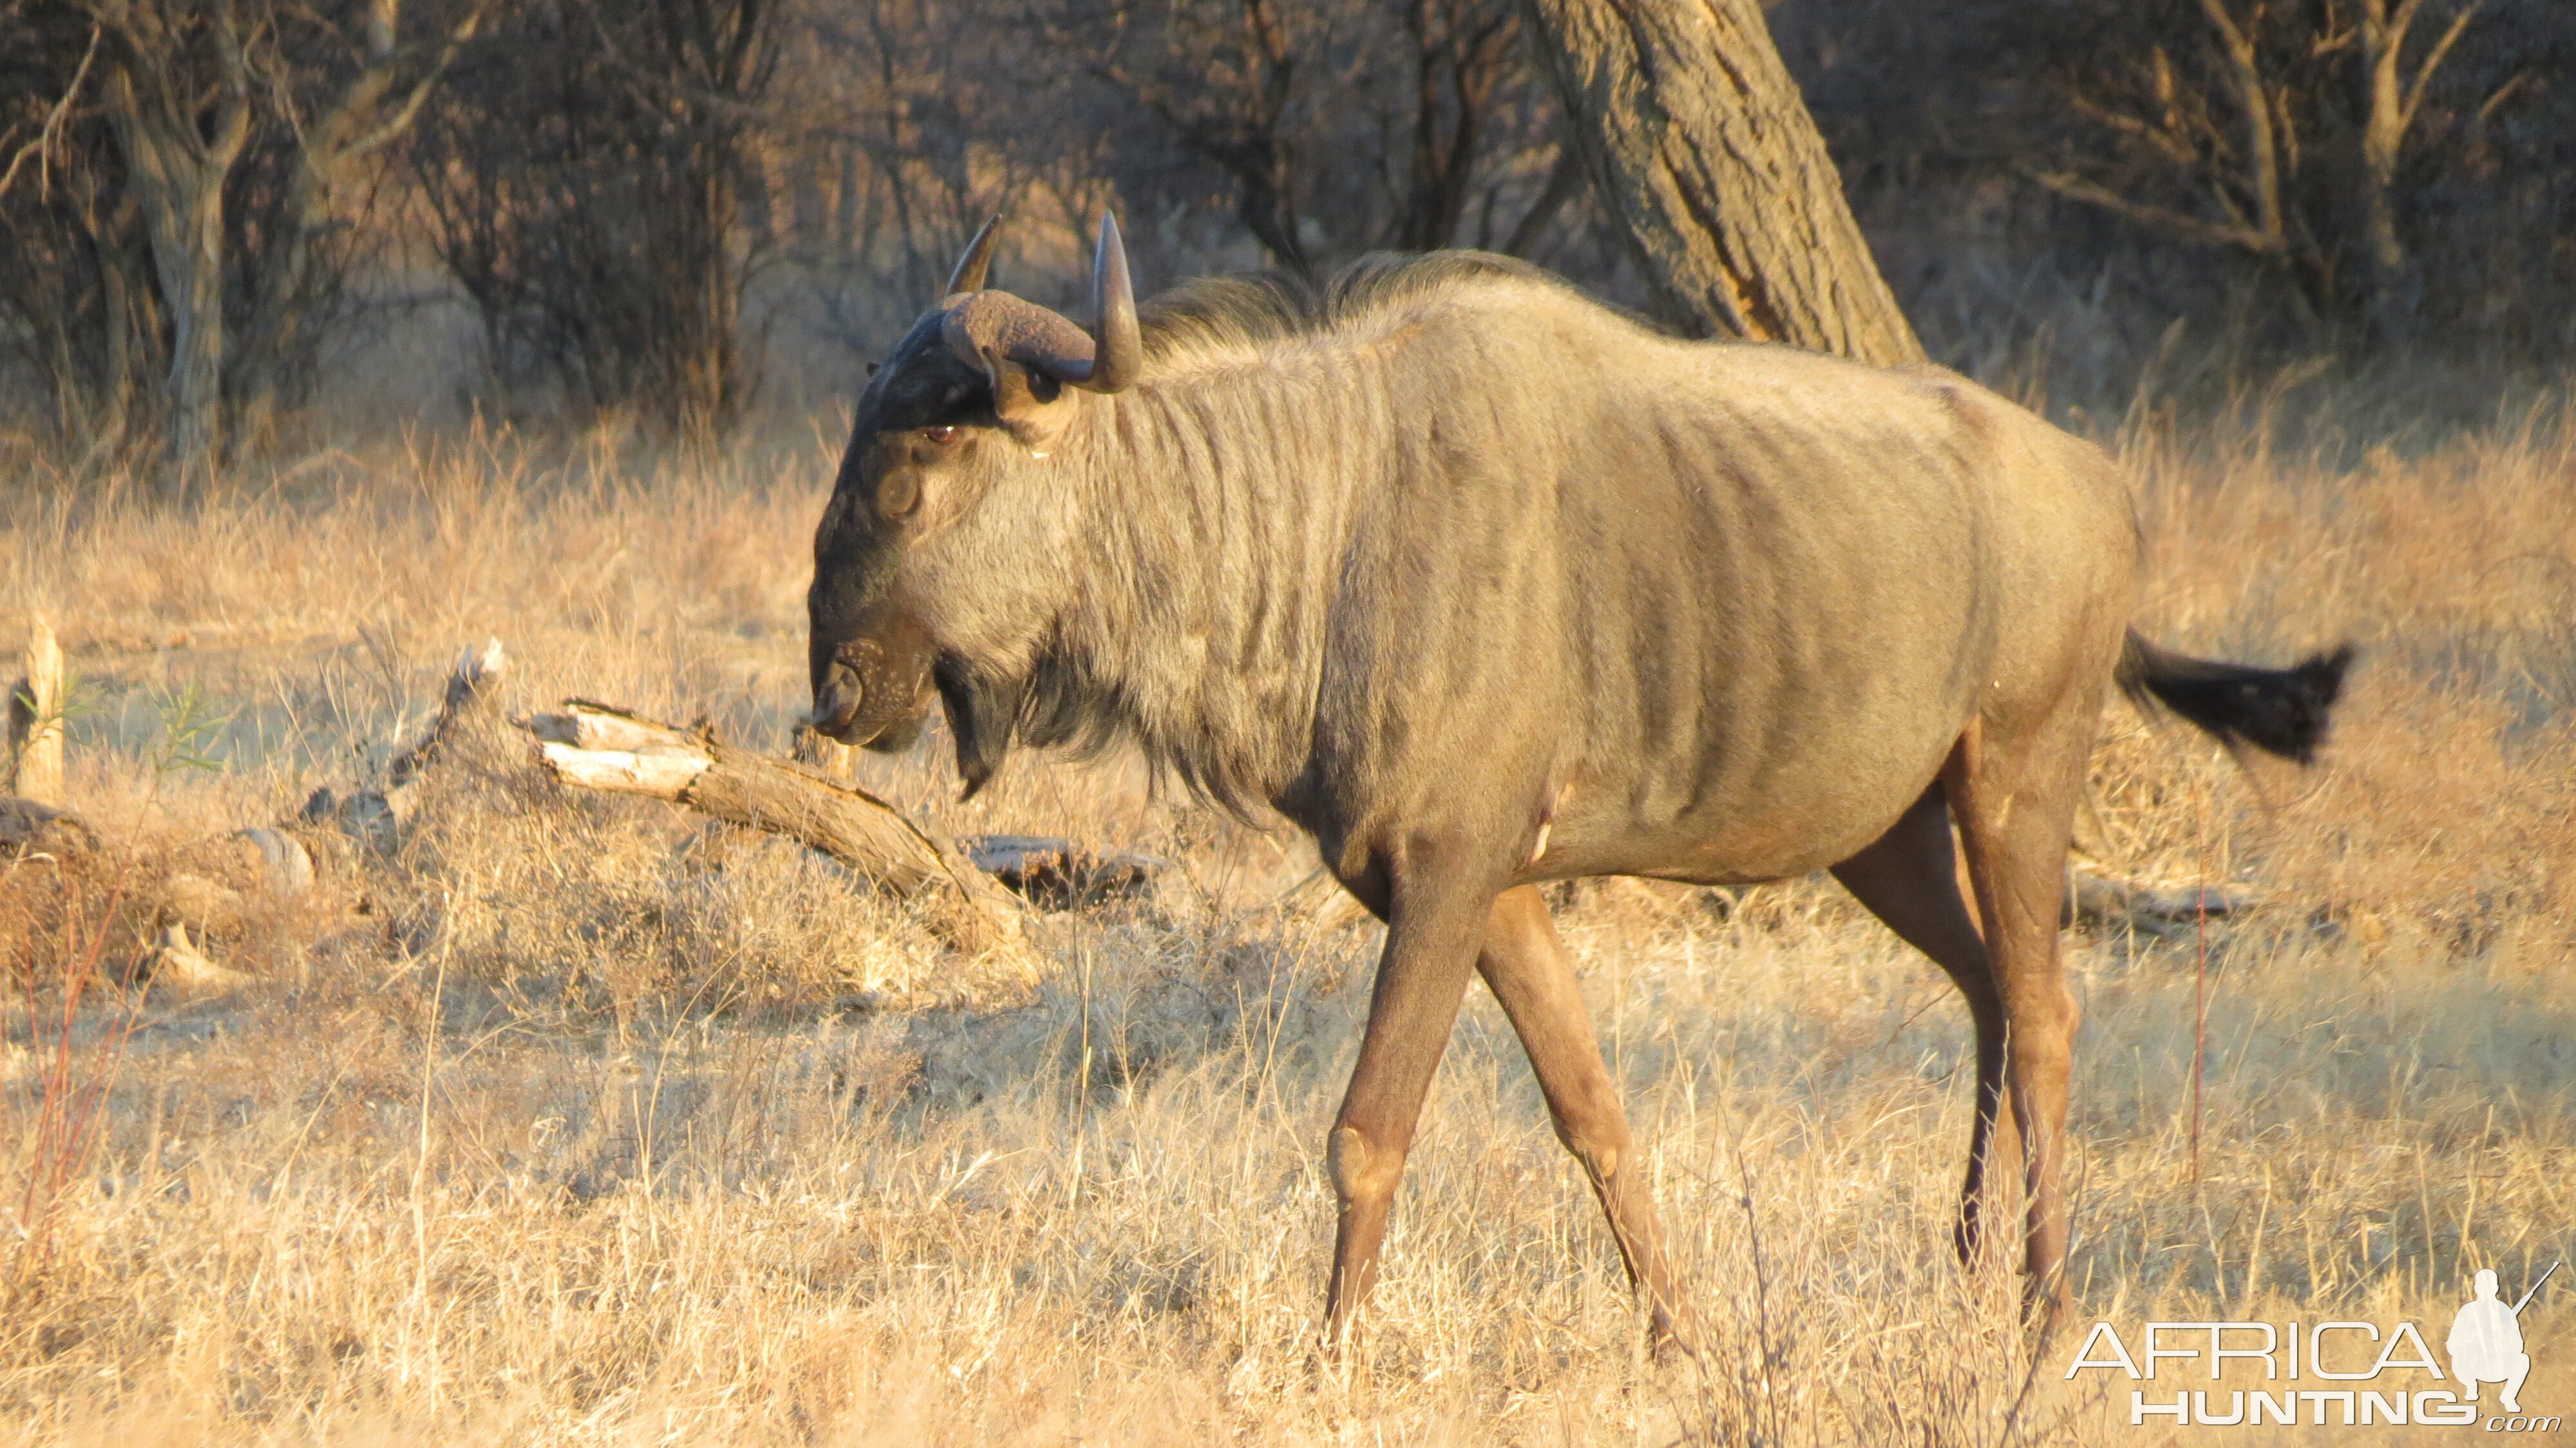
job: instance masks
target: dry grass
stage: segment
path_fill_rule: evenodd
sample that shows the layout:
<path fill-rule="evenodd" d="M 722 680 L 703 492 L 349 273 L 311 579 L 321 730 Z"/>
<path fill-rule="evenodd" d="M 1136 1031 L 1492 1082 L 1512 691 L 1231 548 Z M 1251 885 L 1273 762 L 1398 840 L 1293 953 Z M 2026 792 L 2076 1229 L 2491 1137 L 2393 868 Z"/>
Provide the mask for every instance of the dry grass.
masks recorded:
<path fill-rule="evenodd" d="M 1717 1343 L 1703 1366 L 1648 1363 L 1605 1235 L 1491 1003 L 1472 1002 L 1415 1154 L 1366 1348 L 1344 1368 L 1310 1362 L 1331 1212 L 1317 1147 L 1352 1054 L 1375 939 L 1309 882 L 1310 849 L 1152 798 L 1131 770 L 1017 760 L 990 798 L 958 807 L 935 754 L 870 766 L 875 784 L 951 833 L 1011 828 L 1152 848 L 1189 866 L 1149 907 L 1046 923 L 1058 973 L 1019 999 L 832 869 L 780 846 L 705 834 L 661 806 L 559 797 L 491 735 L 445 765 L 404 852 L 365 878 L 366 913 L 273 911 L 216 949 L 261 982 L 219 1000 L 104 992 L 83 1011 L 73 1055 L 106 1100 L 94 1154 L 46 1215 L 33 1195 L 49 996 L 25 992 L 9 1024 L 0 1437 L 31 1442 L 2103 1442 L 2128 1437 L 2126 1383 L 2060 1384 L 2058 1346 L 2024 1400 L 2010 1282 L 1953 1266 L 1947 1228 L 1965 1128 L 1964 1016 L 1936 975 L 1826 885 L 1799 881 L 1730 899 L 1609 882 L 1576 891 L 1562 918 Z M 2268 453 L 2260 431 L 2131 434 L 2157 553 L 2148 623 L 2187 647 L 2266 657 L 2349 632 L 2369 650 L 2336 745 L 2317 771 L 2237 773 L 2189 735 L 2115 714 L 2099 763 L 2106 820 L 2132 874 L 2254 882 L 2272 907 L 2209 933 L 2208 1074 L 2196 1181 L 2181 1088 L 2192 1058 L 2195 940 L 2071 936 L 2081 998 L 2075 1272 L 2088 1319 L 2418 1319 L 2437 1343 L 2473 1266 L 2518 1282 L 2570 1251 L 2569 965 L 2576 676 L 2576 443 L 2554 426 L 2515 426 L 2350 470 Z M 486 438 L 314 464 L 270 490 L 171 517 L 22 496 L 0 522 L 0 617 L 46 606 L 89 687 L 71 735 L 79 802 L 143 870 L 178 841 L 288 813 L 312 785 L 362 779 L 429 710 L 452 651 L 489 632 L 511 644 L 510 708 L 580 691 L 773 742 L 801 701 L 801 596 L 826 449 L 788 446 L 691 472 Z M 2576 1409 L 2576 1318 L 2554 1289 L 2525 1318 L 2539 1366 L 2526 1405 Z M 975 1007 L 902 1019 L 833 1013 L 852 987 L 966 987 Z M 207 772 L 155 764 L 188 687 L 221 715 Z M 18 922 L 12 958 L 61 970 L 60 901 Z"/>

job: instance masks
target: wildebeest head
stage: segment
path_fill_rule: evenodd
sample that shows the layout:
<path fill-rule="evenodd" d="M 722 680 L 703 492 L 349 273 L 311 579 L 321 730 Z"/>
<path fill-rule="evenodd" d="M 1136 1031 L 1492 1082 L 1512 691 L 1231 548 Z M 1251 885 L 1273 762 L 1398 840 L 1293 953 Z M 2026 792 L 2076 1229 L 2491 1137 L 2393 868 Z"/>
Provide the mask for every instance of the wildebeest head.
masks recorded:
<path fill-rule="evenodd" d="M 987 778 L 1008 741 L 1018 706 L 1017 673 L 1044 622 L 1035 563 L 1060 550 L 1069 514 L 1048 460 L 1080 420 L 1082 400 L 1073 389 L 1109 394 L 1132 384 L 1141 368 L 1142 346 L 1129 270 L 1114 221 L 1104 215 L 1093 272 L 1097 330 L 984 284 L 999 218 L 980 230 L 950 279 L 946 294 L 902 339 L 862 392 L 836 486 L 817 531 L 809 611 L 813 727 L 844 742 L 890 751 L 909 746 L 924 722 L 934 687 L 946 704 L 970 792 Z"/>

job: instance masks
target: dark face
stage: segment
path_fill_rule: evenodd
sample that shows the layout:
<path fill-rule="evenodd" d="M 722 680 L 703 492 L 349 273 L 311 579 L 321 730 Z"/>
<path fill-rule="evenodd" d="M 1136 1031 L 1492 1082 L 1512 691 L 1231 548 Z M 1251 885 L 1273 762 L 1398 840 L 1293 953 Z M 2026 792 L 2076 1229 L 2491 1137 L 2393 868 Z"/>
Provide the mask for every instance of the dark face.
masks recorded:
<path fill-rule="evenodd" d="M 1069 389 L 1111 394 L 1133 384 L 1142 365 L 1142 342 L 1130 279 L 1114 219 L 1103 216 L 1092 280 L 1098 332 L 983 284 L 998 218 L 978 232 L 937 307 L 920 318 L 862 394 L 836 486 L 815 537 L 816 574 L 809 593 L 811 724 L 829 737 L 883 751 L 902 750 L 919 734 L 934 689 L 946 707 L 969 794 L 992 775 L 1019 719 L 1022 685 L 1064 574 L 1062 541 L 1070 524 L 1062 493 L 1031 485 L 1081 409 Z"/>
<path fill-rule="evenodd" d="M 925 722 L 941 657 L 918 598 L 908 596 L 904 565 L 909 548 L 943 512 L 953 508 L 981 453 L 1009 442 L 994 426 L 992 387 L 986 377 L 940 345 L 935 313 L 905 338 L 859 399 L 852 437 L 815 539 L 815 577 L 809 592 L 809 661 L 815 729 L 836 739 L 886 752 L 909 747 Z"/>

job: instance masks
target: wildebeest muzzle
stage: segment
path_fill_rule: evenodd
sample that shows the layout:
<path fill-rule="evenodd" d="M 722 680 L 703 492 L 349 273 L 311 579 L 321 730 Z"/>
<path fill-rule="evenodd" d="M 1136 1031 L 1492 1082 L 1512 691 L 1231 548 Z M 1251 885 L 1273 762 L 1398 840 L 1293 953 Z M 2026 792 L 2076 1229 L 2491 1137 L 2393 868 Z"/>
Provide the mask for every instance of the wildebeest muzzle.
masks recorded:
<path fill-rule="evenodd" d="M 827 649 L 817 638 L 812 659 L 813 708 L 804 721 L 816 731 L 841 742 L 891 753 L 907 747 L 917 738 L 927 718 L 932 692 L 930 686 L 931 651 L 917 629 L 901 626 L 848 638 Z"/>

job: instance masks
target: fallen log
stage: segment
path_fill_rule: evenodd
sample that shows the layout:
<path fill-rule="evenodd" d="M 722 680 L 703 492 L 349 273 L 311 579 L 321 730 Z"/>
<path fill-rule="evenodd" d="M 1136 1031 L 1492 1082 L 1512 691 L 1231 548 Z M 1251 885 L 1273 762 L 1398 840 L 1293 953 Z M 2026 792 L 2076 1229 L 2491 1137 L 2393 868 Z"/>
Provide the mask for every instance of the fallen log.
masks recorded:
<path fill-rule="evenodd" d="M 301 808 L 300 824 L 334 826 L 343 834 L 373 846 L 380 854 L 390 854 L 417 802 L 424 771 L 457 732 L 487 707 L 509 665 L 506 653 L 498 638 L 489 638 L 479 647 L 469 647 L 460 657 L 444 689 L 440 709 L 422 736 L 392 756 L 384 789 L 362 789 L 342 797 L 327 787 L 317 788 Z"/>
<path fill-rule="evenodd" d="M 2125 881 L 2076 868 L 2070 870 L 2065 912 L 2066 923 L 2111 929 L 2135 928 L 2159 935 L 2172 935 L 2194 927 L 2197 922 L 2240 915 L 2260 905 L 2260 896 L 2248 888 L 2232 886 L 2164 887 Z"/>
<path fill-rule="evenodd" d="M 1132 851 L 1100 854 L 1064 838 L 1006 835 L 968 837 L 958 841 L 970 862 L 1007 888 L 1043 910 L 1085 909 L 1145 895 L 1171 864 L 1160 857 Z"/>
<path fill-rule="evenodd" d="M 425 770 L 460 729 L 487 707 L 507 669 L 508 657 L 497 637 L 463 651 L 444 688 L 440 708 L 422 734 L 392 756 L 383 788 L 360 788 L 342 796 L 327 786 L 312 791 L 294 820 L 247 828 L 181 849 L 150 893 L 165 930 L 158 958 L 178 962 L 173 977 L 206 989 L 249 977 L 215 966 L 198 969 L 207 945 L 236 938 L 264 902 L 303 900 L 320 888 L 346 894 L 361 872 L 352 851 L 360 847 L 388 857 L 398 847 L 400 830 L 415 808 Z"/>
<path fill-rule="evenodd" d="M 12 854 L 38 853 L 63 854 L 84 853 L 97 847 L 97 839 L 84 822 L 71 811 L 33 799 L 0 796 L 0 851 Z"/>
<path fill-rule="evenodd" d="M 86 871 L 139 869 L 132 900 L 147 941 L 138 957 L 138 975 L 203 990 L 223 989 L 253 977 L 214 963 L 209 949 L 237 938 L 258 915 L 282 903 L 355 902 L 362 846 L 389 855 L 414 805 L 424 771 L 454 735 L 487 704 L 508 661 L 497 639 L 466 651 L 449 677 L 439 711 L 424 733 L 393 756 L 384 788 L 364 788 L 345 795 L 317 788 L 297 817 L 186 843 L 142 861 L 46 795 L 59 795 L 63 685 L 59 651 L 41 616 L 31 620 L 27 678 L 11 694 L 8 766 L 11 783 L 28 798 L 0 794 L 0 869 L 41 856 L 80 862 Z"/>
<path fill-rule="evenodd" d="M 192 940 L 186 924 L 175 920 L 163 926 L 152 945 L 138 962 L 138 975 L 157 987 L 175 987 L 187 993 L 214 994 L 228 991 L 255 979 L 246 973 L 217 964 Z"/>
<path fill-rule="evenodd" d="M 724 744 L 708 733 L 678 729 L 590 701 L 567 700 L 561 711 L 516 720 L 540 742 L 541 759 L 556 778 L 569 785 L 608 792 L 637 794 L 684 805 L 721 820 L 786 835 L 851 868 L 889 892 L 907 897 L 930 893 L 948 903 L 942 926 L 960 946 L 974 952 L 1025 948 L 1017 907 L 993 880 L 932 840 L 895 808 L 860 789 L 839 783 L 789 761 Z"/>

